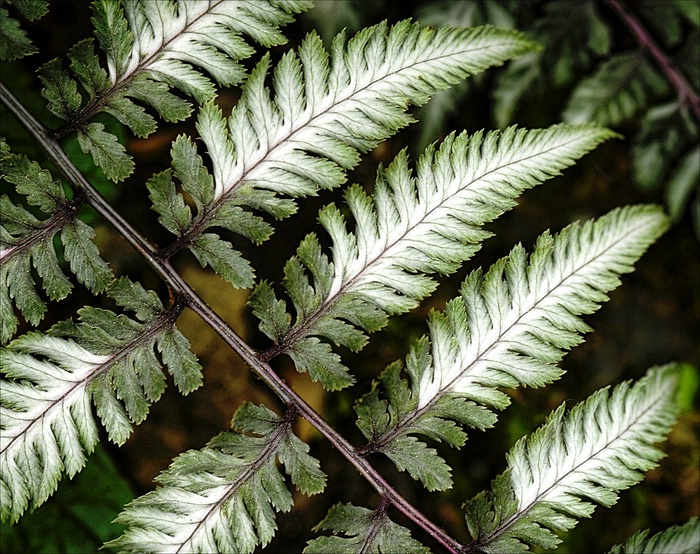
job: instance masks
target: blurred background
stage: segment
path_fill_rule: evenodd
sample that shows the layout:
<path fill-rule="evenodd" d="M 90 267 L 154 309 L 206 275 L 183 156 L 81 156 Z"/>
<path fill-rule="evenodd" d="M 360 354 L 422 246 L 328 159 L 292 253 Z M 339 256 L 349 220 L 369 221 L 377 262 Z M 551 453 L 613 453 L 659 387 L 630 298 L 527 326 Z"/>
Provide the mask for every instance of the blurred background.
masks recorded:
<path fill-rule="evenodd" d="M 404 496 L 460 540 L 468 540 L 460 506 L 505 469 L 505 453 L 522 434 L 532 431 L 562 402 L 574 404 L 603 386 L 641 377 L 650 366 L 676 361 L 692 365 L 684 375 L 682 417 L 664 447 L 667 457 L 611 509 L 597 508 L 593 516 L 564 536 L 559 552 L 605 552 L 638 529 L 661 530 L 700 514 L 700 421 L 697 368 L 700 364 L 700 246 L 698 230 L 698 115 L 690 100 L 676 89 L 610 1 L 332 0 L 317 2 L 316 8 L 285 29 L 290 43 L 273 51 L 275 60 L 313 28 L 327 41 L 344 27 L 350 33 L 385 19 L 392 23 L 409 17 L 433 26 L 492 24 L 521 30 L 544 45 L 540 53 L 486 72 L 414 111 L 417 122 L 368 154 L 347 179 L 371 188 L 378 164 L 388 164 L 404 146 L 414 155 L 452 131 L 500 128 L 512 124 L 536 129 L 563 121 L 596 121 L 614 128 L 623 138 L 605 143 L 557 178 L 524 194 L 516 208 L 488 227 L 495 234 L 458 274 L 442 279 L 437 293 L 412 312 L 396 318 L 358 354 L 347 353 L 346 361 L 357 378 L 357 385 L 341 393 L 326 393 L 294 370 L 286 358 L 273 361 L 275 369 L 348 440 L 361 446 L 352 406 L 387 364 L 406 355 L 412 341 L 426 332 L 425 318 L 431 309 L 441 309 L 470 271 L 490 265 L 520 241 L 528 249 L 545 229 L 558 230 L 575 220 L 600 216 L 616 206 L 638 203 L 663 203 L 674 217 L 673 227 L 649 250 L 600 311 L 585 319 L 596 331 L 563 359 L 564 378 L 545 389 L 512 391 L 512 404 L 488 433 L 473 432 L 462 451 L 438 448 L 454 469 L 455 488 L 445 493 L 427 493 L 380 456 L 371 461 Z M 178 322 L 204 367 L 204 386 L 183 399 L 172 385 L 123 447 L 117 448 L 104 440 L 81 475 L 62 482 L 50 501 L 12 528 L 2 525 L 0 539 L 3 552 L 89 552 L 120 533 L 119 526 L 107 524 L 120 510 L 124 502 L 153 488 L 153 480 L 180 451 L 204 446 L 215 434 L 226 430 L 237 407 L 245 400 L 279 408 L 277 401 L 215 333 L 195 315 L 186 311 Z M 149 241 L 165 246 L 171 239 L 151 210 L 144 184 L 150 176 L 170 166 L 169 144 L 178 134 L 194 132 L 194 117 L 181 124 L 160 124 L 157 132 L 146 139 L 133 139 L 108 117 L 103 121 L 122 136 L 138 170 L 123 183 L 112 186 L 70 138 L 64 144 L 74 161 L 127 220 Z M 309 426 L 300 421 L 297 433 L 310 444 L 328 477 L 328 491 L 314 498 L 295 495 L 295 509 L 278 517 L 279 532 L 265 552 L 299 552 L 314 535 L 310 530 L 337 501 L 373 507 L 377 501 L 373 491 L 340 455 Z M 2 79 L 46 125 L 57 124 L 46 117 L 35 69 L 91 34 L 90 13 L 84 0 L 59 0 L 44 19 L 24 25 L 42 52 L 18 62 L 3 63 Z M 652 43 L 686 79 L 691 90 L 698 91 L 700 4 L 694 0 L 627 2 Z M 342 199 L 342 191 L 327 191 L 301 204 L 300 213 L 278 225 L 274 237 L 258 249 L 236 237 L 235 244 L 255 266 L 258 277 L 279 283 L 284 263 L 308 231 L 324 234 L 321 226 L 309 227 L 321 205 Z M 185 278 L 234 329 L 257 349 L 268 345 L 246 305 L 249 292 L 235 290 L 184 253 L 173 260 Z M 167 290 L 131 247 L 88 209 L 83 216 L 97 227 L 99 250 L 118 275 L 127 275 L 167 299 Z M 53 303 L 42 328 L 75 316 L 77 309 L 94 298 L 78 289 L 64 301 Z M 41 161 L 34 146 L 2 108 L 3 133 L 17 150 Z M 227 112 L 237 102 L 238 90 L 222 90 L 217 102 Z M 595 108 L 596 86 L 603 95 L 614 89 L 623 99 Z M 437 552 L 441 551 L 414 528 L 414 535 Z"/>

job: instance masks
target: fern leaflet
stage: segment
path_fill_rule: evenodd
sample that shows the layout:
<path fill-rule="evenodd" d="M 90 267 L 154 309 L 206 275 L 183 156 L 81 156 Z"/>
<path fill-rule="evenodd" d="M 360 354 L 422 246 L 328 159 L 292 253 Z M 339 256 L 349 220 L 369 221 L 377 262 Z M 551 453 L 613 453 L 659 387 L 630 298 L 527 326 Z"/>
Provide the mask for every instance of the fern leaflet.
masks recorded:
<path fill-rule="evenodd" d="M 410 435 L 420 434 L 461 448 L 467 436 L 456 424 L 483 429 L 496 422 L 491 408 L 503 409 L 510 403 L 507 395 L 497 389 L 520 386 L 541 386 L 558 378 L 562 372 L 556 365 L 565 351 L 581 342 L 580 334 L 590 329 L 578 316 L 594 312 L 607 297 L 605 293 L 619 285 L 619 274 L 632 271 L 632 265 L 667 226 L 667 219 L 657 207 L 638 206 L 616 210 L 592 222 L 571 225 L 553 238 L 548 232 L 540 236 L 529 258 L 522 245 L 493 265 L 485 276 L 479 269 L 469 275 L 461 286 L 461 296 L 449 302 L 443 312 L 432 312 L 428 322 L 430 335 L 417 340 L 406 360 L 404 369 L 410 378 L 410 387 L 401 377 L 402 363 L 394 363 L 385 370 L 380 379 L 386 398 L 381 400 L 377 386 L 355 406 L 359 427 L 369 441 L 362 452 L 383 452 L 402 470 L 407 470 L 430 490 L 449 488 L 452 484 L 449 468 L 436 451 Z"/>
<path fill-rule="evenodd" d="M 138 136 L 146 136 L 156 130 L 156 120 L 137 102 L 149 105 L 165 121 L 178 121 L 186 118 L 193 111 L 190 103 L 169 91 L 173 87 L 201 102 L 214 98 L 215 87 L 207 72 L 220 86 L 240 83 L 246 74 L 239 61 L 253 54 L 255 50 L 241 38 L 245 34 L 266 47 L 285 42 L 277 27 L 291 22 L 293 14 L 309 8 L 310 4 L 303 0 L 240 2 L 216 0 L 163 0 L 146 2 L 135 0 L 99 0 L 93 4 L 95 36 L 107 59 L 107 69 L 100 67 L 92 38 L 79 42 L 69 51 L 70 65 L 74 79 L 59 59 L 52 60 L 39 69 L 48 109 L 68 124 L 54 132 L 58 137 L 76 130 L 82 151 L 91 154 L 110 180 L 119 181 L 131 174 L 133 162 L 115 136 L 106 131 L 102 123 L 88 121 L 101 110 L 111 114 Z M 79 83 L 89 96 L 86 100 L 78 90 Z"/>
<path fill-rule="evenodd" d="M 266 55 L 252 72 L 244 87 L 242 96 L 227 121 L 213 104 L 205 105 L 200 112 L 197 127 L 211 159 L 213 175 L 202 174 L 198 181 L 199 197 L 207 200 L 198 205 L 196 217 L 182 221 L 188 228 L 177 227 L 177 242 L 163 251 L 166 257 L 183 247 L 190 247 L 203 264 L 240 267 L 240 254 L 227 246 L 218 245 L 221 239 L 213 233 L 207 234 L 208 248 L 202 252 L 199 236 L 211 226 L 227 227 L 259 242 L 273 231 L 263 219 L 244 214 L 243 207 L 261 210 L 277 218 L 286 217 L 295 211 L 295 203 L 289 198 L 316 194 L 320 188 L 331 189 L 345 182 L 345 171 L 359 163 L 359 151 L 365 152 L 413 120 L 406 112 L 409 104 L 423 104 L 433 95 L 466 77 L 531 49 L 533 45 L 516 33 L 488 27 L 468 29 L 430 29 L 404 21 L 391 27 L 381 24 L 364 30 L 348 41 L 343 33 L 335 37 L 329 55 L 316 33 L 308 35 L 297 52 L 286 53 L 273 72 L 274 100 L 264 84 L 271 61 Z M 159 189 L 160 202 L 154 203 L 154 209 L 164 218 L 171 205 L 183 204 L 174 185 L 165 177 L 156 177 L 148 186 Z M 249 271 L 234 279 L 235 271 L 224 270 L 223 275 L 232 280 L 235 286 L 252 286 L 252 275 Z M 173 166 L 178 177 L 176 166 L 184 148 L 179 144 L 173 151 Z M 221 212 L 237 214 L 231 221 Z"/>
<path fill-rule="evenodd" d="M 181 392 L 189 393 L 201 384 L 200 368 L 185 338 L 173 325 L 183 306 L 176 304 L 166 311 L 157 297 L 125 279 L 119 279 L 110 286 L 109 293 L 118 304 L 134 312 L 137 320 L 102 309 L 87 307 L 80 310 L 80 323 L 64 322 L 55 325 L 48 336 L 33 332 L 16 339 L 0 352 L 3 377 L 0 388 L 0 479 L 1 519 L 16 521 L 29 505 L 33 508 L 42 504 L 55 489 L 64 470 L 71 477 L 83 467 L 86 454 L 92 451 L 98 439 L 96 427 L 90 406 L 92 400 L 110 439 L 121 445 L 131 433 L 132 425 L 145 419 L 150 403 L 158 399 L 165 388 L 165 379 L 160 368 L 167 366 Z M 160 361 L 156 356 L 155 347 L 160 354 Z"/>
<path fill-rule="evenodd" d="M 612 56 L 598 68 L 595 74 L 579 83 L 570 97 L 562 116 L 568 123 L 578 123 L 594 121 L 601 125 L 612 126 L 629 119 L 648 104 L 650 97 L 660 96 L 667 91 L 667 85 L 640 53 L 635 52 Z"/>
<path fill-rule="evenodd" d="M 84 200 L 80 198 L 68 199 L 61 183 L 53 180 L 50 173 L 25 156 L 12 154 L 4 140 L 0 140 L 0 160 L 2 164 L 2 179 L 14 185 L 16 191 L 25 196 L 26 202 L 49 217 L 40 220 L 27 209 L 14 203 L 5 195 L 0 196 L 0 275 L 0 344 L 6 344 L 17 330 L 18 320 L 12 305 L 12 299 L 27 321 L 36 326 L 47 311 L 46 303 L 37 291 L 31 268 L 35 268 L 43 288 L 50 300 L 61 300 L 69 294 L 73 285 L 63 272 L 54 241 L 59 234 L 63 245 L 63 256 L 69 262 L 70 268 L 80 282 L 94 292 L 102 292 L 113 278 L 111 271 L 92 242 L 94 231 L 76 216 Z"/>
<path fill-rule="evenodd" d="M 315 527 L 315 531 L 332 531 L 333 536 L 324 536 L 311 540 L 304 550 L 304 554 L 324 554 L 331 552 L 338 554 L 354 554 L 359 552 L 377 554 L 394 552 L 427 554 L 431 551 L 411 537 L 409 530 L 391 521 L 386 514 L 386 506 L 382 504 L 379 508 L 373 510 L 348 504 L 339 504 L 332 507 L 325 518 Z"/>
<path fill-rule="evenodd" d="M 38 51 L 36 47 L 28 37 L 26 33 L 20 26 L 19 22 L 11 16 L 9 11 L 3 7 L 0 7 L 0 59 L 5 60 L 15 60 L 35 53 Z M 21 1 L 15 1 L 16 7 L 22 16 L 29 20 L 35 20 L 40 18 L 48 12 L 48 4 L 47 0 L 41 0 Z"/>
<path fill-rule="evenodd" d="M 266 407 L 243 404 L 234 417 L 233 426 L 240 432 L 228 432 L 215 437 L 205 448 L 180 455 L 166 472 L 157 477 L 160 487 L 129 504 L 116 520 L 128 527 L 122 536 L 108 545 L 126 552 L 171 552 L 176 551 L 252 553 L 258 544 L 264 546 L 273 538 L 276 528 L 274 511 L 288 511 L 294 502 L 277 464 L 277 459 L 283 464 L 294 485 L 308 496 L 323 491 L 326 476 L 320 471 L 318 461 L 308 454 L 309 447 L 292 433 L 291 426 L 295 418 L 293 410 L 280 417 Z"/>
<path fill-rule="evenodd" d="M 674 526 L 649 537 L 649 530 L 640 531 L 631 536 L 623 545 L 617 545 L 610 550 L 608 554 L 692 554 L 700 551 L 700 519 L 693 517 L 685 525 Z"/>
<path fill-rule="evenodd" d="M 495 479 L 490 494 L 481 493 L 465 505 L 468 527 L 475 541 L 471 546 L 475 550 L 490 553 L 529 552 L 528 544 L 553 549 L 561 540 L 552 532 L 572 529 L 578 518 L 591 516 L 595 502 L 608 507 L 618 500 L 618 492 L 640 482 L 644 472 L 654 467 L 664 454 L 652 445 L 665 439 L 675 421 L 676 413 L 675 397 L 677 382 L 674 365 L 650 369 L 646 376 L 635 384 L 624 383 L 611 390 L 602 388 L 566 414 L 564 404 L 550 415 L 545 424 L 528 437 L 521 439 L 507 455 L 508 471 Z"/>
<path fill-rule="evenodd" d="M 339 388 L 351 384 L 352 378 L 320 336 L 355 350 L 363 347 L 366 337 L 356 326 L 370 332 L 384 325 L 387 315 L 405 312 L 434 290 L 436 284 L 428 273 L 450 274 L 474 253 L 489 234 L 480 227 L 510 209 L 521 192 L 551 177 L 613 134 L 601 127 L 561 127 L 529 131 L 512 128 L 499 132 L 450 135 L 439 149 L 429 148 L 419 161 L 415 178 L 411 175 L 405 153 L 399 155 L 386 170 L 380 170 L 372 198 L 356 185 L 347 190 L 346 201 L 355 221 L 355 232 L 348 232 L 339 208 L 331 204 L 321 211 L 319 219 L 333 240 L 333 262 L 329 262 L 321 252 L 316 238 L 309 235 L 285 269 L 285 287 L 297 313 L 296 322 L 285 311 L 285 305 L 276 299 L 269 285 L 262 283 L 256 289 L 251 299 L 254 312 L 261 320 L 261 329 L 277 343 L 269 353 L 286 353 L 293 358 L 299 370 L 308 372 L 328 388 Z M 309 281 L 308 270 L 313 280 L 313 287 Z"/>

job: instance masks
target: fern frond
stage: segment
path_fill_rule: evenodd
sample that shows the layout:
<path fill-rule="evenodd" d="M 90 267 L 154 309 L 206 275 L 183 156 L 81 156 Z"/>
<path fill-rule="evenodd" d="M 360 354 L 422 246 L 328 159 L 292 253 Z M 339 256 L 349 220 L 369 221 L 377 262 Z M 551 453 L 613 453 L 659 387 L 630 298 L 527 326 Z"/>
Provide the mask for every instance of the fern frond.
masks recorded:
<path fill-rule="evenodd" d="M 631 536 L 624 544 L 614 546 L 608 554 L 693 554 L 700 551 L 700 519 L 694 517 L 684 524 L 671 527 L 650 537 L 649 530 L 640 531 Z"/>
<path fill-rule="evenodd" d="M 47 311 L 46 304 L 38 292 L 32 271 L 33 266 L 41 280 L 41 286 L 51 300 L 60 300 L 68 295 L 73 285 L 63 272 L 54 241 L 59 234 L 64 247 L 63 254 L 78 280 L 94 293 L 105 289 L 113 277 L 108 265 L 102 259 L 92 240 L 94 231 L 77 217 L 82 199 L 68 199 L 61 183 L 53 180 L 50 173 L 25 156 L 12 154 L 4 140 L 0 140 L 0 160 L 2 164 L 1 179 L 14 185 L 14 189 L 25 197 L 27 203 L 46 215 L 46 219 L 39 219 L 27 209 L 13 203 L 5 194 L 0 199 L 0 326 L 0 344 L 6 344 L 17 330 L 18 320 L 13 308 L 13 301 L 26 320 L 36 326 Z"/>
<path fill-rule="evenodd" d="M 124 552 L 171 552 L 175 551 L 252 553 L 258 545 L 266 545 L 272 538 L 276 529 L 275 511 L 289 511 L 294 501 L 276 461 L 283 465 L 293 484 L 304 494 L 311 495 L 323 491 L 326 479 L 317 460 L 308 454 L 309 447 L 294 435 L 291 428 L 295 416 L 293 410 L 281 417 L 265 407 L 243 404 L 234 417 L 233 426 L 241 432 L 223 432 L 201 450 L 187 452 L 177 457 L 168 470 L 156 478 L 159 487 L 127 505 L 116 521 L 129 527 L 121 537 L 107 544 Z"/>
<path fill-rule="evenodd" d="M 640 52 L 613 55 L 599 66 L 594 74 L 583 80 L 577 85 L 569 99 L 562 116 L 565 121 L 573 124 L 593 121 L 603 126 L 613 126 L 632 117 L 645 108 L 651 98 L 659 96 L 669 89 L 666 81 L 661 78 Z"/>
<path fill-rule="evenodd" d="M 64 322 L 53 326 L 48 335 L 33 332 L 16 339 L 0 352 L 3 377 L 0 388 L 0 473 L 1 519 L 16 521 L 28 507 L 38 507 L 52 494 L 64 471 L 70 478 L 84 466 L 86 453 L 91 452 L 99 437 L 90 406 L 92 401 L 110 439 L 120 445 L 127 439 L 134 423 L 140 423 L 146 416 L 150 403 L 158 399 L 166 386 L 161 367 L 167 366 L 180 390 L 186 394 L 201 384 L 200 368 L 185 338 L 173 325 L 183 306 L 177 305 L 166 311 L 155 295 L 122 278 L 111 284 L 109 293 L 118 304 L 134 312 L 137 320 L 105 310 L 87 307 L 80 310 L 80 323 Z"/>
<path fill-rule="evenodd" d="M 578 518 L 591 516 L 596 503 L 609 507 L 617 502 L 619 492 L 641 481 L 645 472 L 656 466 L 664 454 L 653 445 L 664 440 L 675 422 L 676 414 L 675 395 L 677 388 L 677 372 L 673 365 L 650 369 L 646 376 L 634 384 L 626 382 L 614 388 L 599 390 L 566 414 L 564 404 L 549 416 L 545 424 L 528 437 L 521 439 L 507 455 L 509 469 L 495 480 L 491 494 L 481 493 L 466 504 L 465 509 L 470 533 L 474 539 L 473 548 L 488 553 L 528 552 L 528 544 L 553 549 L 561 540 L 552 532 L 569 530 L 575 526 Z"/>
<path fill-rule="evenodd" d="M 387 316 L 407 311 L 433 291 L 437 283 L 427 275 L 434 273 L 450 274 L 478 250 L 481 242 L 489 236 L 481 227 L 515 205 L 515 200 L 523 191 L 552 177 L 614 133 L 602 128 L 557 126 L 547 129 L 529 131 L 513 128 L 500 132 L 450 135 L 438 150 L 431 147 L 419 160 L 415 178 L 411 174 L 405 153 L 400 154 L 386 170 L 380 170 L 373 197 L 368 196 L 358 185 L 347 190 L 346 200 L 355 222 L 355 232 L 349 232 L 339 209 L 333 204 L 320 211 L 319 219 L 332 238 L 333 259 L 332 264 L 322 254 L 315 238 L 308 237 L 285 269 L 285 287 L 297 313 L 295 324 L 289 327 L 290 317 L 272 321 L 274 297 L 263 285 L 251 300 L 256 314 L 263 322 L 261 329 L 276 341 L 275 353 L 285 352 L 294 358 L 298 369 L 309 371 L 312 378 L 334 388 L 352 383 L 350 375 L 345 373 L 344 383 L 337 380 L 343 370 L 331 361 L 329 348 L 315 337 L 325 337 L 357 351 L 367 338 L 356 327 L 370 332 L 382 326 Z M 307 270 L 312 274 L 313 286 L 309 282 Z"/>
<path fill-rule="evenodd" d="M 432 312 L 428 321 L 430 335 L 416 342 L 405 362 L 405 370 L 410 378 L 410 386 L 400 377 L 401 363 L 391 364 L 380 379 L 387 399 L 381 399 L 376 388 L 356 405 L 358 425 L 370 443 L 364 448 L 365 452 L 383 451 L 401 469 L 420 479 L 429 490 L 448 488 L 452 484 L 449 468 L 436 452 L 409 435 L 418 433 L 460 448 L 467 437 L 456 424 L 483 429 L 495 423 L 495 415 L 489 410 L 506 408 L 510 399 L 498 388 L 513 388 L 521 385 L 538 387 L 557 379 L 563 372 L 555 365 L 566 351 L 581 342 L 581 334 L 591 329 L 578 316 L 594 312 L 607 298 L 606 293 L 619 286 L 619 275 L 632 270 L 632 265 L 667 226 L 667 219 L 659 208 L 650 206 L 620 208 L 592 222 L 571 225 L 554 237 L 547 232 L 537 240 L 533 253 L 528 256 L 522 246 L 517 246 L 508 256 L 495 263 L 485 275 L 479 270 L 470 274 L 462 284 L 460 296 L 449 302 L 443 312 Z M 413 455 L 419 449 L 422 456 Z"/>
<path fill-rule="evenodd" d="M 15 18 L 11 16 L 9 11 L 3 7 L 0 7 L 0 60 L 15 60 L 36 53 L 37 49 Z M 39 19 L 48 12 L 48 0 L 16 0 L 7 2 L 13 4 L 23 17 L 31 21 Z"/>
<path fill-rule="evenodd" d="M 331 189 L 345 181 L 345 171 L 359 163 L 359 151 L 364 153 L 413 120 L 406 112 L 409 104 L 423 104 L 433 95 L 464 78 L 529 50 L 533 46 L 518 34 L 489 27 L 434 30 L 404 21 L 392 26 L 382 24 L 365 29 L 348 41 L 343 33 L 335 37 L 329 55 L 316 33 L 308 35 L 297 52 L 286 53 L 272 73 L 274 99 L 265 84 L 270 62 L 266 55 L 252 72 L 244 87 L 242 96 L 227 121 L 213 103 L 204 106 L 200 112 L 197 127 L 211 160 L 214 191 L 210 201 L 198 213 L 187 230 L 179 230 L 175 248 L 196 244 L 198 236 L 212 226 L 233 227 L 234 232 L 242 232 L 238 219 L 229 224 L 218 212 L 229 209 L 240 215 L 243 207 L 262 210 L 278 218 L 295 212 L 295 205 L 289 197 L 315 195 L 320 188 Z M 254 221 L 257 240 L 271 233 L 271 228 L 262 219 L 241 214 Z M 170 204 L 180 204 L 173 185 L 169 190 Z M 173 151 L 173 165 L 177 164 L 178 151 Z M 162 215 L 163 207 L 156 204 L 155 209 Z M 206 176 L 207 193 L 210 187 Z"/>
<path fill-rule="evenodd" d="M 348 504 L 337 504 L 331 508 L 325 518 L 315 527 L 313 531 L 331 531 L 334 535 L 319 537 L 310 541 L 304 550 L 304 554 L 325 554 L 331 552 L 338 554 L 355 554 L 359 552 L 376 554 L 398 552 L 405 554 L 429 554 L 429 549 L 413 538 L 409 530 L 391 521 L 386 513 L 386 506 L 382 505 L 374 511 L 369 509 Z"/>
<path fill-rule="evenodd" d="M 214 97 L 216 84 L 224 86 L 240 83 L 246 75 L 241 60 L 253 54 L 255 50 L 241 37 L 246 36 L 265 46 L 273 46 L 285 42 L 278 28 L 290 22 L 295 14 L 309 8 L 311 4 L 305 0 L 238 2 L 215 0 L 163 0 L 155 1 L 133 0 L 99 0 L 93 4 L 95 36 L 108 61 L 106 70 L 99 65 L 92 39 L 81 41 L 72 48 L 69 54 L 72 75 L 64 69 L 60 60 L 52 60 L 39 69 L 48 109 L 66 122 L 67 126 L 54 132 L 60 135 L 77 129 L 81 150 L 90 154 L 111 180 L 120 181 L 131 173 L 134 164 L 114 135 L 105 131 L 102 123 L 87 122 L 101 110 L 111 114 L 138 136 L 145 137 L 156 130 L 156 121 L 140 104 L 151 106 L 165 121 L 180 121 L 192 112 L 192 105 L 169 90 L 175 88 L 202 103 Z M 88 94 L 85 99 L 78 89 L 78 82 Z"/>

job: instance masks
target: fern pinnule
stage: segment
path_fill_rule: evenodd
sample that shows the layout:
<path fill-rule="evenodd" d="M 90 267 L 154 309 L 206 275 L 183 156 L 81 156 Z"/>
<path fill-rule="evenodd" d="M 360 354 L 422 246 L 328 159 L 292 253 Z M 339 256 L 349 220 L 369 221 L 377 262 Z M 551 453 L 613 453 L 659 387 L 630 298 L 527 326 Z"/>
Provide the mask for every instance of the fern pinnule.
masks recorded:
<path fill-rule="evenodd" d="M 641 481 L 644 472 L 652 469 L 665 454 L 653 445 L 664 440 L 677 418 L 678 366 L 669 366 L 650 368 L 645 376 L 635 383 L 625 382 L 612 389 L 607 388 L 599 390 L 567 413 L 563 404 L 532 434 L 518 441 L 507 455 L 509 469 L 496 479 L 489 494 L 481 493 L 466 504 L 465 510 L 470 532 L 474 540 L 472 551 L 495 553 L 525 552 L 535 545 L 552 549 L 562 540 L 553 532 L 568 530 L 575 526 L 579 518 L 589 517 L 595 508 L 595 503 L 610 507 L 618 501 L 618 492 Z"/>
<path fill-rule="evenodd" d="M 159 487 L 127 505 L 116 521 L 128 526 L 122 536 L 108 544 L 125 552 L 166 552 L 179 551 L 252 553 L 258 545 L 265 546 L 273 537 L 276 529 L 275 512 L 291 510 L 293 499 L 277 463 L 281 462 L 294 485 L 305 494 L 316 494 L 325 488 L 325 478 L 317 460 L 308 454 L 309 447 L 291 432 L 296 413 L 291 409 L 282 418 L 266 407 L 244 404 L 235 415 L 233 425 L 237 430 L 219 434 L 204 449 L 188 451 L 176 458 L 170 468 L 158 477 Z"/>
<path fill-rule="evenodd" d="M 22 335 L 0 351 L 3 374 L 0 384 L 0 451 L 2 518 L 16 521 L 28 506 L 38 507 L 53 493 L 63 472 L 71 477 L 81 469 L 99 439 L 91 407 L 93 403 L 110 440 L 122 445 L 132 432 L 132 423 L 138 424 L 146 418 L 150 404 L 162 396 L 166 381 L 161 369 L 167 367 L 180 391 L 185 395 L 201 385 L 200 365 L 190 351 L 188 341 L 173 324 L 184 306 L 176 303 L 168 309 L 164 308 L 154 293 L 145 291 L 141 286 L 122 278 L 110 284 L 109 293 L 118 304 L 134 312 L 136 319 L 89 306 L 80 310 L 80 323 L 62 321 L 51 328 L 48 335 L 36 332 Z"/>

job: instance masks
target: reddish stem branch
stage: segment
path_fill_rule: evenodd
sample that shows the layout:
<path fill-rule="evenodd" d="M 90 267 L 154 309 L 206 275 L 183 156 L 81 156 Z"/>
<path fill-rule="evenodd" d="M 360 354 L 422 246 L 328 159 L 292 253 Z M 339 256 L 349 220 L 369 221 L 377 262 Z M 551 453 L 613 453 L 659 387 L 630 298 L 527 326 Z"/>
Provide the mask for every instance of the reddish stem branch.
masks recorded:
<path fill-rule="evenodd" d="M 677 92 L 680 104 L 689 108 L 696 118 L 700 121 L 700 98 L 685 77 L 657 44 L 638 18 L 628 10 L 626 6 L 618 0 L 605 0 L 634 36 L 640 46 L 647 50 Z"/>

